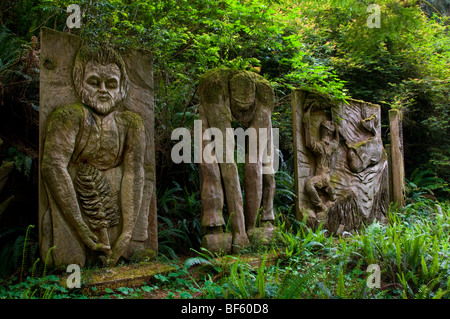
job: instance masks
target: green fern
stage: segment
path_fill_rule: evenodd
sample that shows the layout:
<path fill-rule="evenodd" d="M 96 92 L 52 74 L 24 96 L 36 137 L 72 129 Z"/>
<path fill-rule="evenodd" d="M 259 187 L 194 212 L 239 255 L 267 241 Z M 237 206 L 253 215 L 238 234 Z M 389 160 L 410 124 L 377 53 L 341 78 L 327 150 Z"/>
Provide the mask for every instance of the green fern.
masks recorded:
<path fill-rule="evenodd" d="M 22 282 L 23 278 L 23 274 L 25 265 L 27 249 L 29 234 L 30 229 L 35 227 L 34 225 L 30 225 L 27 227 L 26 234 L 24 239 L 24 243 L 22 253 L 22 261 L 20 277 L 20 282 Z"/>
<path fill-rule="evenodd" d="M 47 267 L 50 254 L 52 250 L 56 248 L 56 246 L 53 246 L 47 251 L 46 258 L 44 265 L 43 273 L 42 277 L 45 277 L 46 275 Z"/>
<path fill-rule="evenodd" d="M 316 263 L 305 271 L 306 272 L 297 274 L 291 273 L 284 276 L 277 293 L 275 298 L 282 299 L 297 299 L 306 297 L 317 280 L 322 272 L 325 265 L 322 263 Z"/>
<path fill-rule="evenodd" d="M 45 289 L 45 292 L 42 298 L 43 299 L 51 299 L 51 297 L 56 287 L 57 286 L 53 286 L 53 287 Z"/>
<path fill-rule="evenodd" d="M 417 167 L 411 174 L 410 178 L 406 180 L 406 188 L 407 196 L 410 201 L 415 201 L 420 199 L 426 197 L 426 195 L 435 195 L 434 190 L 440 190 L 447 193 L 450 191 L 447 183 L 442 179 L 438 177 L 435 173 L 430 170 L 419 170 Z"/>
<path fill-rule="evenodd" d="M 276 187 L 274 199 L 274 205 L 276 208 L 284 213 L 288 212 L 293 205 L 295 205 L 295 197 L 296 199 L 294 180 L 293 176 L 287 172 L 283 170 L 279 170 L 275 175 L 275 179 Z"/>
<path fill-rule="evenodd" d="M 259 268 L 258 271 L 256 278 L 256 283 L 258 290 L 258 297 L 261 298 L 265 298 L 266 296 L 266 281 L 267 273 L 265 272 L 265 268 L 267 256 L 267 251 L 264 255 Z"/>
<path fill-rule="evenodd" d="M 40 258 L 37 258 L 34 263 L 33 265 L 31 277 L 31 281 L 33 279 L 35 274 L 36 266 L 40 260 Z"/>
<path fill-rule="evenodd" d="M 184 268 L 187 270 L 192 267 L 194 266 L 201 265 L 207 265 L 212 266 L 213 264 L 208 260 L 202 257 L 191 257 L 186 260 L 184 264 Z"/>
<path fill-rule="evenodd" d="M 337 295 L 341 298 L 345 298 L 346 296 L 346 289 L 345 285 L 344 276 L 345 267 L 340 267 L 339 269 L 338 276 Z"/>
<path fill-rule="evenodd" d="M 14 36 L 4 25 L 0 25 L 0 42 L 2 45 L 0 48 L 0 74 L 5 71 L 14 64 L 18 57 L 21 51 L 21 47 L 24 42 L 19 39 L 19 38 Z"/>
<path fill-rule="evenodd" d="M 236 297 L 240 299 L 249 299 L 251 296 L 251 287 L 252 285 L 250 275 L 246 266 L 246 264 L 240 261 L 236 261 L 231 267 L 230 274 L 227 279 L 228 287 L 229 288 L 227 292 L 229 296 Z"/>

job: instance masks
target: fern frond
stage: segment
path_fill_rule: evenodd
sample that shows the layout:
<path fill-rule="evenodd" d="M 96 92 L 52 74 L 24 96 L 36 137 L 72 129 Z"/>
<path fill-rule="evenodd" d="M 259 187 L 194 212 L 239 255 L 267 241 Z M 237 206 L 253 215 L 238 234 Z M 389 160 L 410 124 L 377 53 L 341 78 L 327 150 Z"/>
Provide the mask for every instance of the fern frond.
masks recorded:
<path fill-rule="evenodd" d="M 51 251 L 55 248 L 56 248 L 56 246 L 52 246 L 47 252 L 46 256 L 46 260 L 45 261 L 43 273 L 42 277 L 45 277 L 48 263 L 48 259 Z"/>
<path fill-rule="evenodd" d="M 31 277 L 32 280 L 34 277 L 35 272 L 37 263 L 40 261 L 40 258 L 37 258 L 33 265 Z"/>
<path fill-rule="evenodd" d="M 57 287 L 55 286 L 54 285 L 52 289 L 48 288 L 48 290 L 47 288 L 42 298 L 43 299 L 51 299 L 51 297 L 55 288 Z"/>
<path fill-rule="evenodd" d="M 191 257 L 185 261 L 184 267 L 186 270 L 194 266 L 199 265 L 213 265 L 210 261 L 202 257 Z"/>
<path fill-rule="evenodd" d="M 36 227 L 33 225 L 29 225 L 27 228 L 25 238 L 24 237 L 24 242 L 22 254 L 22 261 L 20 278 L 20 282 L 22 282 L 24 269 L 25 265 L 27 248 L 27 243 L 30 229 Z"/>
<path fill-rule="evenodd" d="M 324 266 L 320 264 L 316 264 L 309 269 L 306 273 L 295 275 L 291 274 L 285 275 L 283 279 L 277 294 L 277 299 L 298 299 L 302 297 L 310 288 L 313 284 L 313 282 L 318 276 Z"/>

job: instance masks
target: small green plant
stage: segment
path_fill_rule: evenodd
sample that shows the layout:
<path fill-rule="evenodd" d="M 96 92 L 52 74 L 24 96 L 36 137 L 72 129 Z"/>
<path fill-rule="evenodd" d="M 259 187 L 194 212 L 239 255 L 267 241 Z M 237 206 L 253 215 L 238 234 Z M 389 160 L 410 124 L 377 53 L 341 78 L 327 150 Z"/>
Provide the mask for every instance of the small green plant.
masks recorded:
<path fill-rule="evenodd" d="M 184 268 L 187 270 L 194 266 L 198 266 L 196 271 L 203 272 L 213 272 L 221 277 L 229 272 L 230 266 L 233 262 L 237 260 L 237 257 L 230 255 L 226 255 L 224 256 L 220 254 L 211 252 L 207 249 L 203 247 L 200 247 L 200 251 L 192 250 L 198 254 L 198 256 L 192 257 L 187 259 L 184 264 Z"/>
<path fill-rule="evenodd" d="M 417 167 L 411 174 L 410 178 L 406 180 L 406 189 L 408 201 L 412 202 L 426 198 L 435 198 L 435 192 L 437 191 L 443 194 L 450 194 L 450 188 L 448 184 L 444 180 L 440 178 L 434 173 L 430 170 L 419 170 Z"/>
<path fill-rule="evenodd" d="M 30 232 L 36 226 L 32 225 L 28 225 L 23 240 L 20 273 L 19 278 L 14 276 L 4 279 L 0 289 L 0 298 L 29 299 L 49 299 L 54 297 L 62 298 L 66 297 L 68 290 L 58 284 L 60 278 L 54 275 L 47 275 L 47 268 L 49 253 L 56 247 L 51 247 L 47 253 L 46 259 L 44 265 L 43 271 L 41 276 L 37 276 L 37 274 L 40 262 L 40 258 L 37 258 L 34 262 L 31 268 L 31 272 L 27 272 L 27 261 L 29 258 L 29 244 Z M 55 292 L 59 293 L 56 297 Z M 27 273 L 31 275 L 26 276 Z"/>
<path fill-rule="evenodd" d="M 177 182 L 173 182 L 173 187 L 168 188 L 160 194 L 158 194 L 159 230 L 158 236 L 159 240 L 159 252 L 173 258 L 177 258 L 177 253 L 183 252 L 192 248 L 198 247 L 201 242 L 201 227 L 199 219 L 201 208 L 200 194 L 197 189 L 189 190 L 186 187 L 182 188 Z"/>
<path fill-rule="evenodd" d="M 30 230 L 31 229 L 35 227 L 34 225 L 30 225 L 27 227 L 26 234 L 24 239 L 24 243 L 22 253 L 22 263 L 20 276 L 20 280 L 22 283 L 25 264 L 26 257 L 28 245 L 29 232 Z"/>

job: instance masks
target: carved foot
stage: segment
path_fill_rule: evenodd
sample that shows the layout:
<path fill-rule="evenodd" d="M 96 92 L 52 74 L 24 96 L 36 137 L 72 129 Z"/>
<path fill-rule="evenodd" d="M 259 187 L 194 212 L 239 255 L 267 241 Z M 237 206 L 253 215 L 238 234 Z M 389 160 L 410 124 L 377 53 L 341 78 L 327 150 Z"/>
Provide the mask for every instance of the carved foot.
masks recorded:
<path fill-rule="evenodd" d="M 266 221 L 261 221 L 261 223 L 262 227 L 263 227 L 267 230 L 273 229 L 273 222 L 272 220 L 268 220 Z"/>
<path fill-rule="evenodd" d="M 100 244 L 102 243 L 96 245 L 102 248 L 96 250 L 104 252 L 104 255 L 100 255 L 99 258 L 101 261 L 104 267 L 109 266 L 110 262 L 110 257 L 112 253 L 111 248 L 110 250 L 109 245 L 107 246 L 104 244 Z"/>
<path fill-rule="evenodd" d="M 141 251 L 144 250 L 144 242 L 140 242 L 132 240 L 131 240 L 126 249 L 123 255 L 126 259 L 130 259 L 137 251 Z"/>
<path fill-rule="evenodd" d="M 126 234 L 123 233 L 118 239 L 115 244 L 113 248 L 109 259 L 109 263 L 110 265 L 114 265 L 117 263 L 124 253 L 131 239 L 129 235 L 125 233 Z"/>
<path fill-rule="evenodd" d="M 316 217 L 319 222 L 325 219 L 327 215 L 327 207 L 322 203 L 318 206 L 317 207 L 318 211 L 316 215 Z"/>
<path fill-rule="evenodd" d="M 242 234 L 237 233 L 233 234 L 233 252 L 237 252 L 246 246 L 247 246 L 251 243 L 250 242 L 246 233 Z"/>
<path fill-rule="evenodd" d="M 247 232 L 248 237 L 252 243 L 265 244 L 269 244 L 273 237 L 276 227 L 274 227 L 272 221 L 265 221 L 261 223 L 261 227 L 250 229 Z"/>
<path fill-rule="evenodd" d="M 208 234 L 218 234 L 223 233 L 223 231 L 222 226 L 217 226 L 213 227 L 206 227 L 205 233 Z"/>
<path fill-rule="evenodd" d="M 231 253 L 232 249 L 232 234 L 223 232 L 216 232 L 214 233 L 210 233 L 203 236 L 201 246 L 207 249 L 213 253 L 227 254 Z"/>
<path fill-rule="evenodd" d="M 105 267 L 109 265 L 109 259 L 108 257 L 103 255 L 104 256 L 99 256 L 100 261 L 101 260 L 103 267 Z"/>

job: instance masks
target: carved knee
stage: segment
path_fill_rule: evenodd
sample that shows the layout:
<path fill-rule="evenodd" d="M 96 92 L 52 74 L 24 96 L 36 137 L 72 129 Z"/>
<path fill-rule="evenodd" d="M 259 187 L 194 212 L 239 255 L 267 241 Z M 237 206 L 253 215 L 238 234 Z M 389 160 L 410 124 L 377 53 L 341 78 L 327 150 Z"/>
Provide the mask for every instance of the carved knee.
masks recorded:
<path fill-rule="evenodd" d="M 305 189 L 306 190 L 308 194 L 313 193 L 317 192 L 316 191 L 314 180 L 312 178 L 310 179 L 306 182 Z"/>

